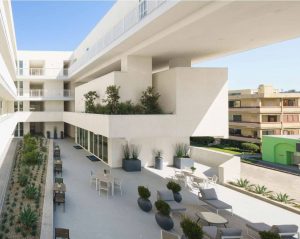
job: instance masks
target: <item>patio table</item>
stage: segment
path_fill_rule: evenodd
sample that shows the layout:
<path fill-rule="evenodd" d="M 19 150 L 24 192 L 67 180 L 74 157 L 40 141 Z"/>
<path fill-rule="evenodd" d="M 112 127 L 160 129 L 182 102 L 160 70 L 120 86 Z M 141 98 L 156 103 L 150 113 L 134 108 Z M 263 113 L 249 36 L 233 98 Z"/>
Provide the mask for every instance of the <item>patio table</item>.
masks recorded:
<path fill-rule="evenodd" d="M 209 227 L 211 225 L 219 226 L 217 225 L 224 225 L 225 228 L 228 221 L 228 220 L 220 215 L 213 212 L 209 212 L 205 211 L 203 212 L 196 212 L 196 216 L 198 217 L 197 222 L 198 223 L 200 219 L 208 223 Z"/>
<path fill-rule="evenodd" d="M 63 183 L 54 183 L 53 190 L 54 192 L 65 193 L 66 191 L 66 185 Z"/>
<path fill-rule="evenodd" d="M 111 195 L 114 196 L 114 178 L 111 174 L 97 173 L 95 174 L 96 182 L 96 189 L 98 188 L 98 184 L 100 181 L 109 182 L 107 183 L 111 184 Z"/>

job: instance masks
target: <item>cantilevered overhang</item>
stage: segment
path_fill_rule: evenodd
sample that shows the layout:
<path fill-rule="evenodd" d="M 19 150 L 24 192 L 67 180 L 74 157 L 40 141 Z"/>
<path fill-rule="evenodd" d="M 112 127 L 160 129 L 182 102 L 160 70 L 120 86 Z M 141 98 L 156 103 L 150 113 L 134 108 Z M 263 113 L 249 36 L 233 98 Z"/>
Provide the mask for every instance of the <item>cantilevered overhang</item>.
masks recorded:
<path fill-rule="evenodd" d="M 122 55 L 134 55 L 149 56 L 153 57 L 153 69 L 155 70 L 167 66 L 170 59 L 180 57 L 189 58 L 195 63 L 210 59 L 248 50 L 286 40 L 300 37 L 300 1 L 179 1 L 177 2 L 171 1 L 159 9 L 148 16 L 135 26 L 100 52 L 78 69 L 70 76 L 79 80 L 105 68 L 120 61 Z"/>

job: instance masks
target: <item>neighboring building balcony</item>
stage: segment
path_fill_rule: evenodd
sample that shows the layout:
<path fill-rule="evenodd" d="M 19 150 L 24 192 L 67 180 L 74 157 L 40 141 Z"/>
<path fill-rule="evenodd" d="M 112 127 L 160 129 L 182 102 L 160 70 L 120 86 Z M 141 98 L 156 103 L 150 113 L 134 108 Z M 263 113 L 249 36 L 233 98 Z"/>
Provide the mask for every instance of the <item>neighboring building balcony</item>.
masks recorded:
<path fill-rule="evenodd" d="M 57 100 L 61 100 L 70 99 L 70 100 L 74 99 L 74 92 L 68 89 L 61 90 L 59 89 L 50 90 L 40 89 L 33 89 L 28 91 L 20 90 L 18 92 L 18 98 L 22 99 L 23 100 L 27 99 L 32 100 L 43 100 L 48 99 Z"/>
<path fill-rule="evenodd" d="M 229 135 L 229 139 L 241 141 L 251 142 L 254 143 L 260 143 L 261 141 L 261 139 L 259 138 L 257 138 L 253 136 L 237 135 Z"/>
<path fill-rule="evenodd" d="M 232 126 L 237 126 L 247 128 L 263 128 L 268 129 L 277 128 L 281 128 L 281 122 L 262 122 L 244 121 L 229 121 L 229 125 Z"/>
<path fill-rule="evenodd" d="M 53 79 L 62 78 L 67 78 L 68 76 L 68 69 L 58 68 L 21 68 L 17 69 L 17 76 L 20 78 L 29 78 L 27 77 L 34 78 L 55 78 Z"/>

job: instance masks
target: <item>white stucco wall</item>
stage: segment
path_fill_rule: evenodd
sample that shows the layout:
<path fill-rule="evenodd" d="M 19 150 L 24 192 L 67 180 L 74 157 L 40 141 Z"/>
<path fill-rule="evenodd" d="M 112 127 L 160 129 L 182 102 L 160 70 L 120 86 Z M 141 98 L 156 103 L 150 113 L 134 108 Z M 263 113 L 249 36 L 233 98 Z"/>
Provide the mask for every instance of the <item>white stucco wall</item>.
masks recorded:
<path fill-rule="evenodd" d="M 231 154 L 229 154 L 212 150 L 206 148 L 196 147 L 191 147 L 191 158 L 200 163 L 211 167 L 217 169 L 219 180 L 222 184 L 223 183 L 230 181 L 235 181 L 235 180 L 240 178 L 241 167 L 240 158 Z"/>

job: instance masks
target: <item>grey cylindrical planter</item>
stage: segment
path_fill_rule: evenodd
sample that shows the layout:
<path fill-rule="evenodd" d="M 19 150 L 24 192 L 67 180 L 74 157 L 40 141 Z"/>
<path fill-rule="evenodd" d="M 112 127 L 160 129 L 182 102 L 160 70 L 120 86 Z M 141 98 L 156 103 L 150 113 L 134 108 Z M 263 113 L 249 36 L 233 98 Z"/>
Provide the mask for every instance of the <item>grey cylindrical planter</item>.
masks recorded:
<path fill-rule="evenodd" d="M 162 215 L 161 213 L 156 213 L 155 216 L 156 221 L 159 226 L 163 229 L 169 231 L 167 230 L 171 230 L 174 226 L 174 223 L 171 217 L 169 216 Z"/>
<path fill-rule="evenodd" d="M 181 202 L 182 201 L 182 197 L 180 193 L 179 192 L 177 193 L 173 193 L 174 199 L 176 202 Z"/>
<path fill-rule="evenodd" d="M 138 200 L 137 201 L 139 206 L 143 211 L 148 212 L 152 210 L 152 204 L 150 200 L 148 199 L 138 198 Z"/>
<path fill-rule="evenodd" d="M 162 170 L 163 168 L 163 158 L 161 157 L 155 157 L 155 169 L 157 169 Z"/>

